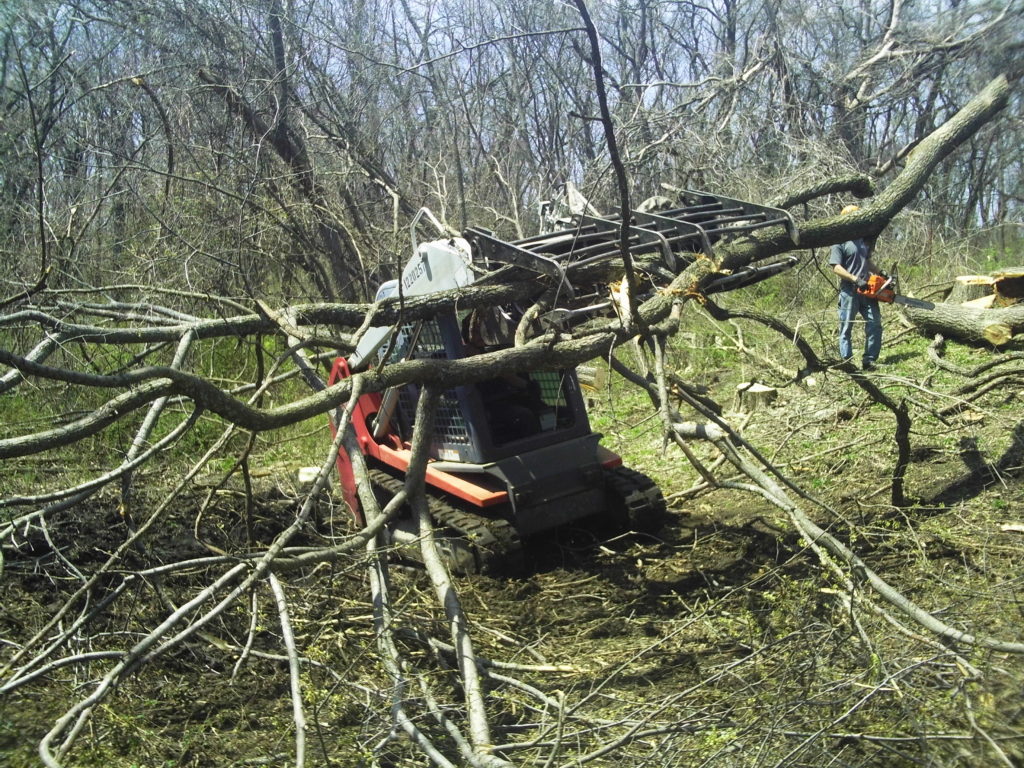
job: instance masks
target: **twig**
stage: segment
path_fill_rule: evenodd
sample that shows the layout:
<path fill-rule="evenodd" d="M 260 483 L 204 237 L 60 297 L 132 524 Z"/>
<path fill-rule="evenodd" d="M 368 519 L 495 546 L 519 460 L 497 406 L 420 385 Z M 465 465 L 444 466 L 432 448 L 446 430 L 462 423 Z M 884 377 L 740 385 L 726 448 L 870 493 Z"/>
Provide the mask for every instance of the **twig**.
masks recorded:
<path fill-rule="evenodd" d="M 250 594 L 250 620 L 245 642 L 242 647 L 232 671 L 230 682 L 234 682 L 242 666 L 248 657 L 252 649 L 258 625 L 258 619 L 257 608 L 258 598 L 256 590 L 252 590 Z"/>

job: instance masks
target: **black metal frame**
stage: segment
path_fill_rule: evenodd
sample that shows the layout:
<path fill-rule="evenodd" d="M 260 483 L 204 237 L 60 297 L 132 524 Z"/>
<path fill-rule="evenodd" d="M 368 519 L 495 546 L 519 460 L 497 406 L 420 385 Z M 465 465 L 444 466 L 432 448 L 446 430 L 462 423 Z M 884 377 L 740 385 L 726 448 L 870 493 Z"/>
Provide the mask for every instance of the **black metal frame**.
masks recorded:
<path fill-rule="evenodd" d="M 558 371 L 561 395 L 571 424 L 512 439 L 493 434 L 491 421 L 480 387 L 474 384 L 457 386 L 442 395 L 432 440 L 432 455 L 443 460 L 479 464 L 496 461 L 591 434 L 583 394 L 574 370 Z M 454 311 L 439 315 L 436 321 L 424 321 L 422 333 L 416 333 L 416 348 L 403 353 L 405 359 L 441 358 L 458 359 L 468 356 Z M 407 384 L 399 391 L 394 425 L 406 439 L 410 438 L 419 390 L 414 384 Z"/>
<path fill-rule="evenodd" d="M 795 222 L 788 211 L 697 190 L 683 190 L 680 195 L 685 204 L 677 208 L 655 212 L 632 211 L 627 228 L 627 243 L 632 255 L 659 252 L 666 267 L 675 271 L 679 254 L 702 253 L 712 258 L 714 243 L 773 226 L 783 226 L 795 244 L 800 236 Z M 556 278 L 573 296 L 572 273 L 597 262 L 620 257 L 621 218 L 614 216 L 606 218 L 579 214 L 574 227 L 514 241 L 505 241 L 483 228 L 470 228 L 465 234 L 475 253 L 487 263 L 492 261 L 517 265 Z"/>

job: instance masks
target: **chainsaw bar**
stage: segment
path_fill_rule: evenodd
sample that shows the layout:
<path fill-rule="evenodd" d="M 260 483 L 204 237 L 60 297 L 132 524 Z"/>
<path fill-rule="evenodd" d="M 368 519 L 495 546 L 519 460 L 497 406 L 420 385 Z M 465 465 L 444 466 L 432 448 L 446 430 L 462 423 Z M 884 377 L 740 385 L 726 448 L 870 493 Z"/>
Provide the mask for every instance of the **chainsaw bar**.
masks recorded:
<path fill-rule="evenodd" d="M 934 310 L 936 305 L 932 302 L 912 298 L 899 295 L 894 295 L 891 302 L 898 304 L 929 310 Z"/>

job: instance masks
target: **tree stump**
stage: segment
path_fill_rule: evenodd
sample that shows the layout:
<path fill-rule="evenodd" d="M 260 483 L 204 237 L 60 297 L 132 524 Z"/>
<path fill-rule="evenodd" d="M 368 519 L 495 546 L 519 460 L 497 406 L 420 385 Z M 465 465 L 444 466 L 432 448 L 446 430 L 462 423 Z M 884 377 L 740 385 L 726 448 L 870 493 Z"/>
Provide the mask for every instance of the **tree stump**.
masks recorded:
<path fill-rule="evenodd" d="M 952 289 L 945 302 L 952 304 L 961 304 L 983 298 L 993 293 L 994 280 L 991 276 L 979 275 L 962 275 L 955 278 Z"/>
<path fill-rule="evenodd" d="M 996 298 L 995 306 L 1002 307 L 1017 303 L 1024 299 L 1024 267 L 1018 267 L 995 272 L 991 275 L 995 282 L 993 288 Z"/>
<path fill-rule="evenodd" d="M 988 275 L 964 275 L 956 277 L 952 288 L 946 300 L 950 304 L 970 304 L 974 306 L 983 306 L 979 300 L 992 296 L 992 307 L 1005 307 L 1019 302 L 1024 296 L 1024 267 L 1017 267 L 993 272 Z"/>
<path fill-rule="evenodd" d="M 738 384 L 736 388 L 736 410 L 744 412 L 750 412 L 762 407 L 769 405 L 777 399 L 778 392 L 775 388 L 753 381 Z"/>

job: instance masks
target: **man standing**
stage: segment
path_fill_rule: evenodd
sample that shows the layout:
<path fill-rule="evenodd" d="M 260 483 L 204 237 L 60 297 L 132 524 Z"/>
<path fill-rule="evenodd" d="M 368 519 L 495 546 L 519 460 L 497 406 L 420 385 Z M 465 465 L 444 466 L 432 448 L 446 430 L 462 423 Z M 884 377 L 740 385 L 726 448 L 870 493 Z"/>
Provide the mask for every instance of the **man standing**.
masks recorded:
<path fill-rule="evenodd" d="M 852 358 L 852 330 L 855 317 L 859 315 L 865 320 L 865 347 L 862 362 L 864 370 L 874 369 L 881 349 L 882 339 L 881 315 L 878 301 L 858 293 L 856 288 L 866 288 L 868 276 L 882 273 L 871 260 L 871 250 L 864 240 L 856 239 L 832 246 L 829 262 L 833 270 L 840 278 L 838 305 L 839 323 L 839 349 L 841 358 L 845 361 Z M 841 216 L 860 209 L 855 204 L 842 208 Z"/>

